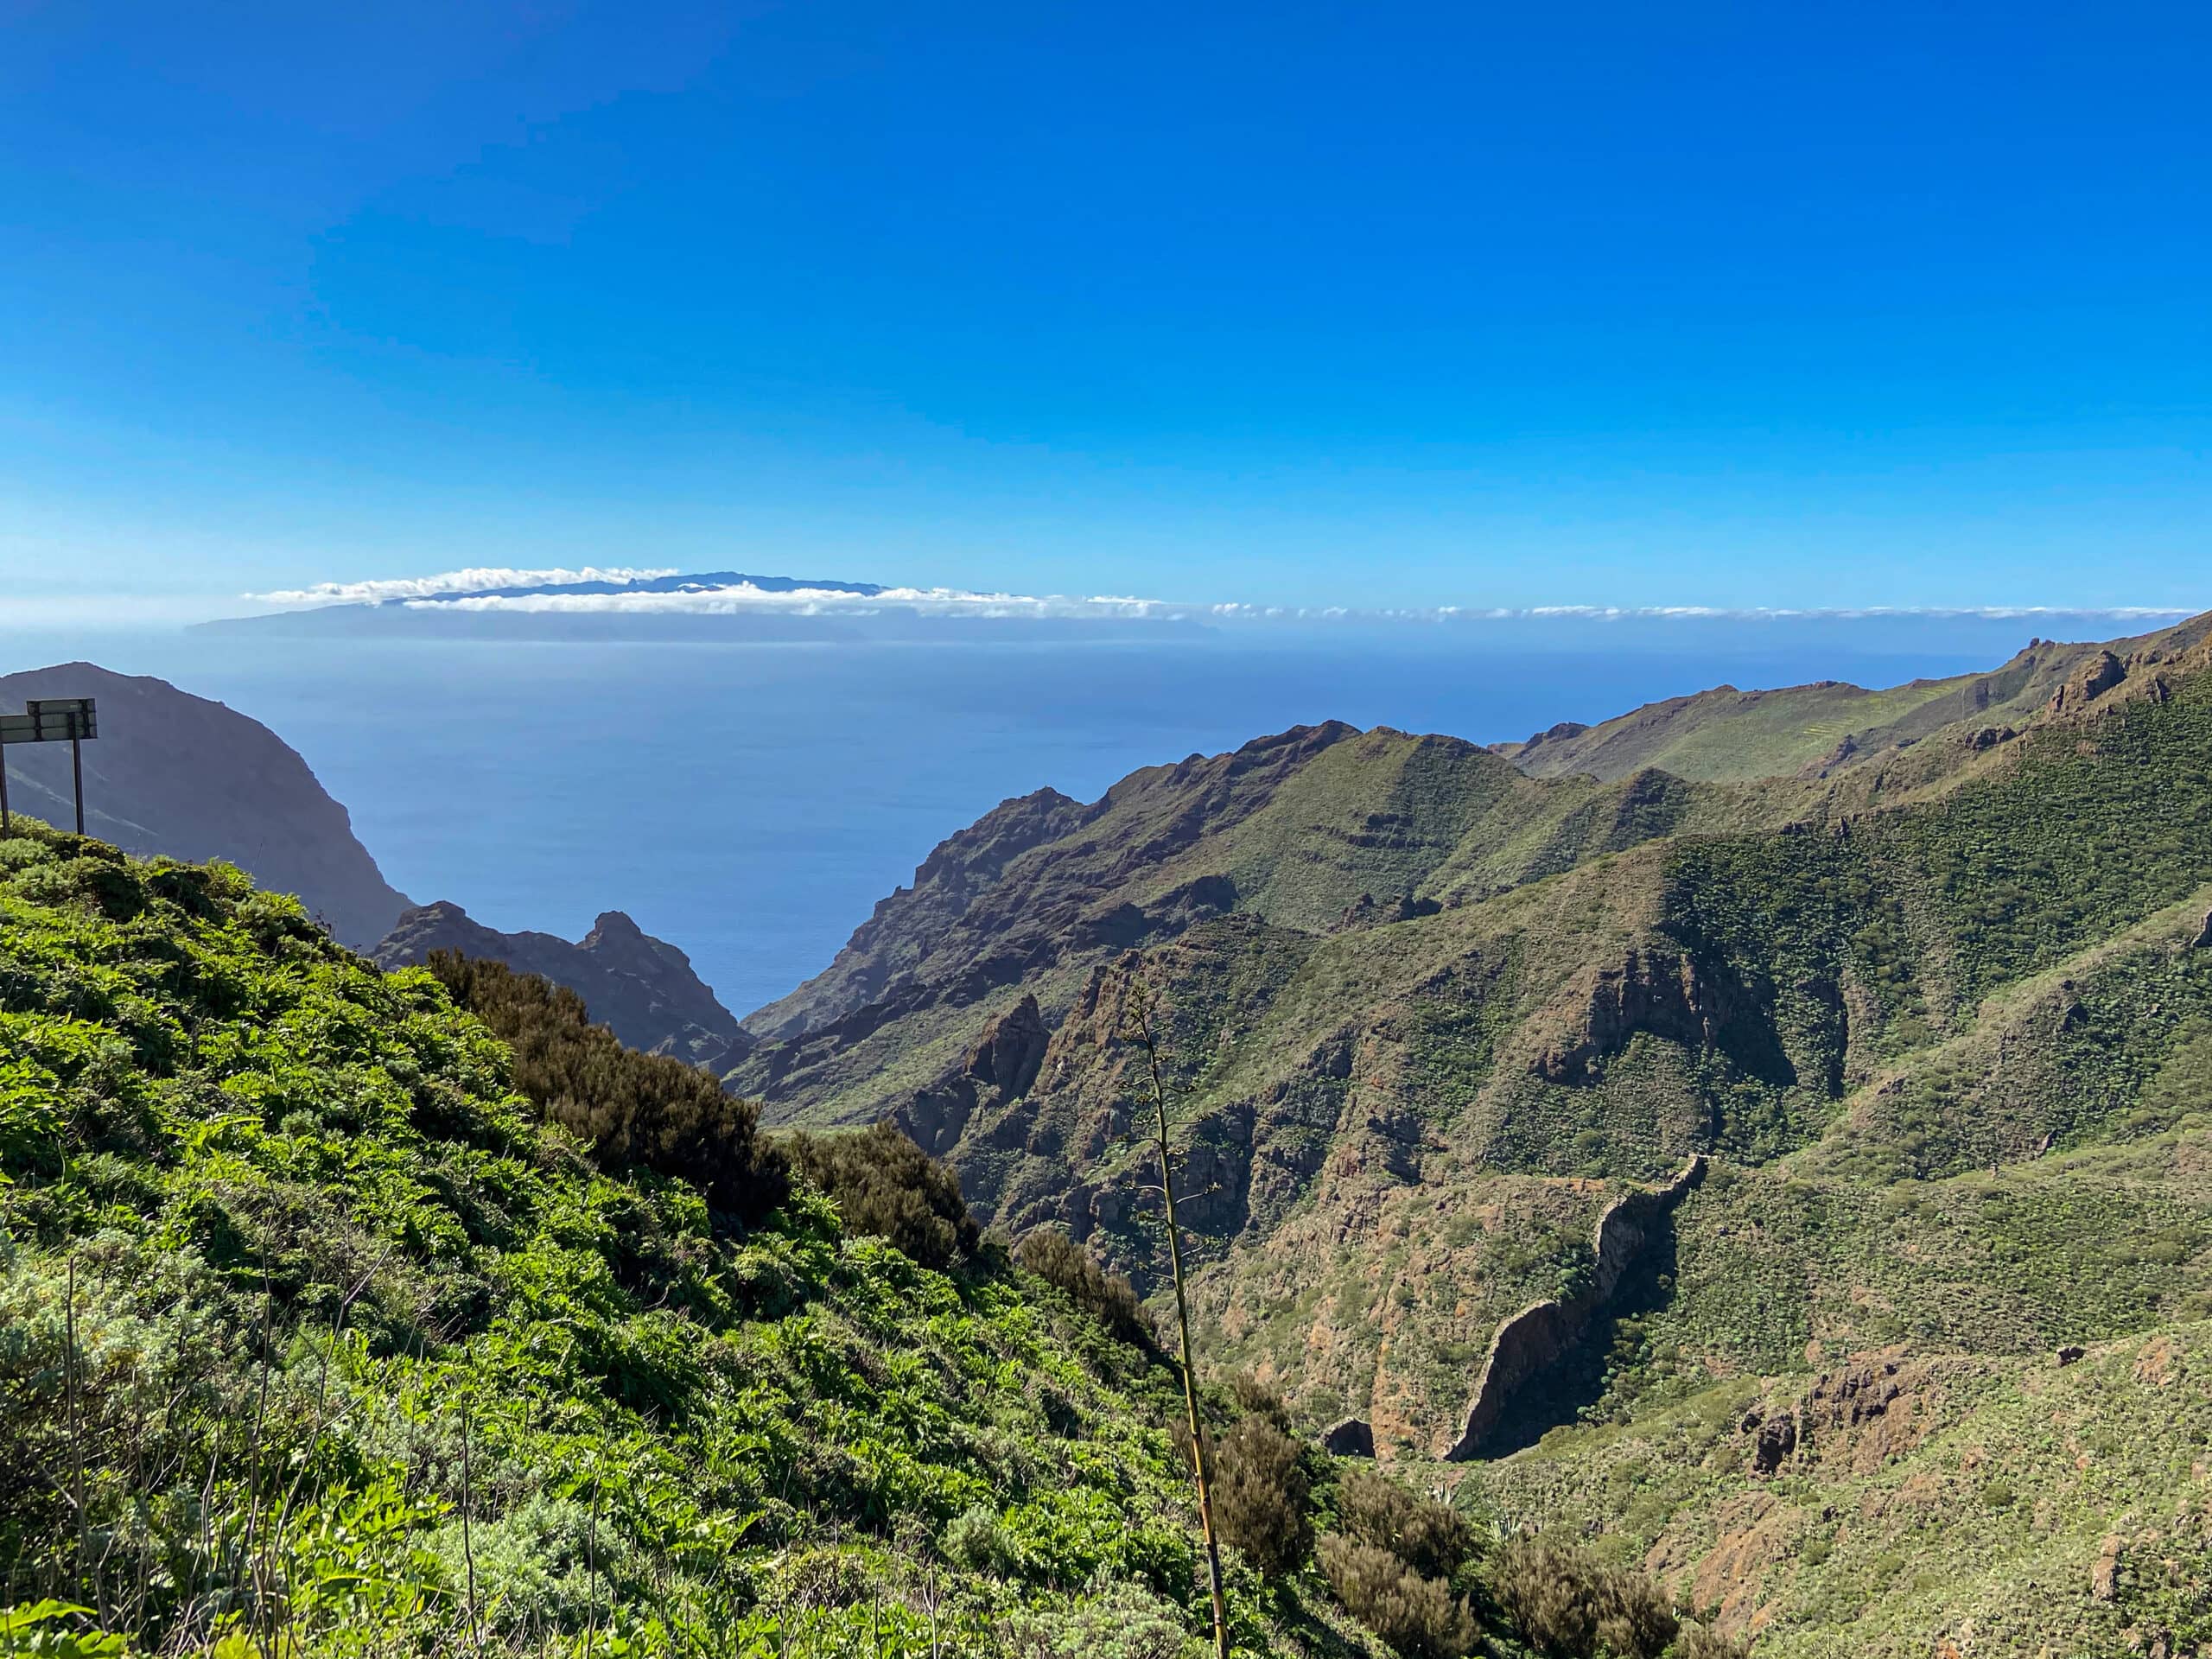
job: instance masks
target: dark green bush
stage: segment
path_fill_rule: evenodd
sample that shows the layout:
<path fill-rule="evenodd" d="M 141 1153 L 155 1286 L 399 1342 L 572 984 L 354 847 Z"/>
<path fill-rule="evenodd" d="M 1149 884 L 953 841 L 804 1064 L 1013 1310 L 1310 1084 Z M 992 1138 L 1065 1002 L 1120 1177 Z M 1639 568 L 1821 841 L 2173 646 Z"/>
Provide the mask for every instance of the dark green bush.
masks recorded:
<path fill-rule="evenodd" d="M 1300 1446 L 1267 1415 L 1247 1414 L 1211 1441 L 1214 1453 L 1211 1479 L 1213 1509 L 1222 1540 L 1237 1548 L 1266 1579 L 1294 1574 L 1313 1553 L 1313 1532 L 1310 1514 L 1310 1481 L 1302 1465 Z"/>
<path fill-rule="evenodd" d="M 1352 1541 L 1389 1551 L 1408 1571 L 1422 1576 L 1448 1580 L 1476 1552 L 1476 1538 L 1463 1518 L 1447 1504 L 1416 1495 L 1395 1480 L 1370 1470 L 1355 1468 L 1345 1471 L 1338 1486 L 1336 1531 Z"/>
<path fill-rule="evenodd" d="M 1446 1659 L 1471 1651 L 1479 1634 L 1479 1624 L 1465 1599 L 1453 1592 L 1451 1577 L 1476 1555 L 1476 1537 L 1463 1518 L 1444 1503 L 1416 1495 L 1393 1479 L 1370 1470 L 1354 1468 L 1344 1472 L 1337 1487 L 1335 1530 L 1322 1538 L 1318 1554 L 1329 1580 L 1346 1609 L 1407 1659 Z"/>
<path fill-rule="evenodd" d="M 1321 1539 L 1318 1551 L 1319 1561 L 1338 1599 L 1347 1610 L 1405 1659 L 1461 1659 L 1473 1650 L 1480 1630 L 1468 1606 L 1443 1580 L 1412 1573 L 1397 1555 L 1387 1549 L 1331 1533 Z"/>
<path fill-rule="evenodd" d="M 1127 1279 L 1099 1265 L 1081 1245 L 1057 1229 L 1040 1228 L 1025 1235 L 1014 1254 L 1020 1265 L 1063 1292 L 1118 1340 L 1148 1349 L 1155 1346 L 1156 1338 L 1148 1316 Z"/>
<path fill-rule="evenodd" d="M 1290 1418 L 1287 1404 L 1279 1392 L 1248 1371 L 1240 1370 L 1232 1374 L 1228 1381 L 1230 1391 L 1244 1414 L 1261 1416 L 1287 1434 L 1290 1428 Z"/>
<path fill-rule="evenodd" d="M 458 1003 L 474 1014 L 513 1051 L 512 1084 L 554 1121 L 591 1144 L 594 1160 L 613 1174 L 639 1166 L 693 1183 L 714 1207 L 751 1224 L 765 1217 L 790 1192 L 786 1161 L 781 1151 L 759 1134 L 756 1103 L 731 1096 L 713 1075 L 670 1057 L 646 1056 L 625 1047 L 607 1028 L 594 1025 L 576 993 L 493 960 L 434 952 L 428 964 Z"/>
<path fill-rule="evenodd" d="M 880 1122 L 867 1129 L 817 1135 L 798 1131 L 786 1141 L 792 1162 L 804 1175 L 836 1203 L 848 1230 L 882 1236 L 921 1265 L 944 1269 L 974 1258 L 982 1230 L 969 1212 L 954 1175 L 888 1122 Z"/>
<path fill-rule="evenodd" d="M 1665 1595 L 1648 1575 L 1637 1570 L 1611 1566 L 1581 1548 L 1543 1540 L 1516 1540 L 1502 1553 L 1491 1577 L 1498 1603 L 1530 1647 L 1556 1659 L 1659 1659 L 1679 1633 L 1680 1625 Z"/>

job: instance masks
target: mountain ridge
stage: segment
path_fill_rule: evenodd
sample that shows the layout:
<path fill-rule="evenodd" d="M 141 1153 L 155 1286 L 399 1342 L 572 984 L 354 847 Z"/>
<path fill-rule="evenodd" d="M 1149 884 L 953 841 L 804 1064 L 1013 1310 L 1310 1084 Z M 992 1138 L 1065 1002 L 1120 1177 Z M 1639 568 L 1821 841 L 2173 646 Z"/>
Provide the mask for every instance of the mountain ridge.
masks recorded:
<path fill-rule="evenodd" d="M 501 962 L 520 972 L 537 975 L 582 995 L 594 1020 L 607 1026 L 626 1046 L 650 1054 L 670 1054 L 718 1072 L 729 1069 L 750 1049 L 753 1041 L 693 970 L 688 957 L 675 946 L 646 933 L 622 911 L 601 912 L 588 933 L 574 944 L 542 931 L 503 932 L 481 925 L 450 900 L 406 910 L 368 957 L 386 971 L 425 963 L 434 951 L 447 950 Z"/>

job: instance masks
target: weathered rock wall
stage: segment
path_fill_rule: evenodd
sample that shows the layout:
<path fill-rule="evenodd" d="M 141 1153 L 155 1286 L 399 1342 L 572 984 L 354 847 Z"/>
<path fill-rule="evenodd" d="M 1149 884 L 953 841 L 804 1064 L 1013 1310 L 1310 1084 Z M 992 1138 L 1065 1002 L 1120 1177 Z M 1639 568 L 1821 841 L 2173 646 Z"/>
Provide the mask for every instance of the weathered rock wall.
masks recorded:
<path fill-rule="evenodd" d="M 1655 1226 L 1665 1221 L 1676 1204 L 1705 1174 L 1706 1159 L 1697 1154 L 1666 1186 L 1627 1193 L 1605 1208 L 1595 1227 L 1593 1239 L 1594 1268 L 1588 1287 L 1570 1300 L 1545 1299 L 1525 1308 L 1500 1325 L 1473 1389 L 1463 1433 L 1441 1455 L 1446 1460 L 1465 1461 L 1478 1455 L 1511 1400 L 1541 1378 L 1567 1351 L 1613 1299 L 1627 1273 L 1644 1251 Z"/>

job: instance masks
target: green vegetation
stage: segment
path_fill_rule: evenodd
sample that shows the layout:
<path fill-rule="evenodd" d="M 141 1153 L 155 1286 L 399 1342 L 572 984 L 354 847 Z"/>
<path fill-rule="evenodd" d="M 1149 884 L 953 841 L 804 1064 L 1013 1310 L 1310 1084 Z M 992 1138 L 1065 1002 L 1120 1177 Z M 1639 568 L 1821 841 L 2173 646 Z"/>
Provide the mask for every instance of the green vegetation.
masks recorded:
<path fill-rule="evenodd" d="M 496 961 L 434 951 L 427 965 L 459 1005 L 477 1016 L 509 1047 L 512 1085 L 537 1103 L 547 1119 L 591 1147 L 594 1161 L 613 1174 L 642 1168 L 686 1179 L 699 1188 L 711 1205 L 741 1224 L 756 1224 L 785 1201 L 790 1191 L 785 1157 L 756 1133 L 757 1106 L 727 1094 L 711 1077 L 672 1058 L 644 1056 L 624 1047 L 606 1027 L 594 1024 L 577 994 Z M 810 1177 L 835 1196 L 845 1196 L 810 1168 Z"/>
<path fill-rule="evenodd" d="M 1060 1291 L 1116 1339 L 1141 1348 L 1156 1348 L 1157 1337 L 1146 1310 L 1126 1279 L 1099 1266 L 1091 1255 L 1058 1229 L 1039 1228 L 1023 1237 L 1015 1253 L 1019 1265 Z"/>
<path fill-rule="evenodd" d="M 2170 1653 L 2190 1653 L 2212 1638 L 2212 1513 L 2203 1480 L 2212 1432 L 2212 1327 L 2198 1322 L 2098 1345 L 2063 1368 L 2049 1352 L 2025 1357 L 1879 1358 L 1713 1386 L 1618 1425 L 1560 1429 L 1522 1458 L 1477 1468 L 1460 1494 L 1514 1525 L 1545 1527 L 1559 1536 L 1600 1535 L 1607 1560 L 1644 1565 L 1697 1616 L 1759 1632 L 1754 1652 L 1816 1659 L 1919 1659 L 1948 1641 L 1961 1653 L 2107 1655 L 2164 1640 Z M 1802 1440 L 1770 1478 L 1751 1478 L 1754 1436 L 1743 1424 L 1754 1414 L 1794 1413 Z M 1878 1412 L 1834 1408 L 1840 1384 L 1878 1382 Z M 2111 1551 L 2118 1568 L 2101 1584 L 2097 1564 Z"/>
<path fill-rule="evenodd" d="M 1320 1544 L 1320 1561 L 1338 1597 L 1407 1659 L 1446 1659 L 1467 1650 L 1480 1625 L 1467 1592 L 1477 1586 L 1474 1571 L 1478 1559 L 1475 1535 L 1453 1510 L 1433 1500 L 1423 1500 L 1382 1474 L 1355 1469 L 1346 1472 L 1335 1492 L 1334 1526 Z"/>
<path fill-rule="evenodd" d="M 2212 1283 L 2212 618 L 2111 646 L 2037 645 L 1992 673 L 1877 692 L 1836 686 L 1685 698 L 1502 758 L 1441 740 L 1318 728 L 1132 776 L 1095 806 L 1008 804 L 974 843 L 957 836 L 782 1013 L 824 1024 L 753 1054 L 774 1116 L 862 1118 L 969 1078 L 930 1123 L 982 1215 L 1018 1233 L 1046 1221 L 1165 1308 L 1149 1166 L 1128 1150 L 1141 1078 L 1119 1016 L 1131 983 L 1155 988 L 1162 1065 L 1187 1117 L 1176 1136 L 1202 1363 L 1252 1371 L 1284 1396 L 1294 1440 L 1354 1417 L 1402 1471 L 1538 1538 L 1456 1584 L 1333 1523 L 1343 1482 L 1313 1481 L 1315 1553 L 1337 1593 L 1408 1650 L 1504 1615 L 1476 1592 L 1525 1557 L 1580 1611 L 1547 1642 L 1651 1648 L 1672 1616 L 1677 1651 L 1925 1654 L 1932 1644 L 2071 1658 L 2198 1631 L 2182 1600 L 2088 1600 L 2088 1578 L 2106 1536 L 2173 1535 L 2155 1517 L 2195 1499 L 2163 1466 L 2141 1513 L 2068 1508 L 2066 1467 L 2024 1440 L 1941 1485 L 1943 1516 L 1980 1548 L 1929 1566 L 1918 1505 L 1851 1483 L 1925 1476 L 1923 1437 L 1977 1413 L 1993 1377 L 2043 1377 L 2058 1352 L 2170 1340 L 2192 1352 Z M 1745 1416 L 1818 1394 L 1821 1377 L 1934 1365 L 1908 1408 L 1821 1405 L 1853 1421 L 1863 1466 L 1813 1468 L 1777 1438 L 1779 1468 L 1758 1472 Z M 1519 1459 L 1445 1466 L 1500 1325 L 1542 1300 L 1592 1298 L 1592 1312 L 1544 1334 L 1502 1444 L 1542 1437 Z M 1670 1178 L 1696 1153 L 1706 1176 L 1608 1268 L 1592 1246 L 1609 1204 Z M 1002 1010 L 1030 994 L 1048 1041 L 1017 1090 L 994 1091 L 977 1046 Z M 2133 1406 L 2090 1397 L 2066 1458 L 2093 1459 L 2100 1414 L 2133 1422 Z M 2032 1552 L 1996 1548 L 2005 1528 L 2037 1533 Z M 2171 1580 L 2194 1582 L 2195 1531 Z"/>
<path fill-rule="evenodd" d="M 24 824 L 0 851 L 0 1652 L 58 1656 L 558 1653 L 1190 1657 L 1211 1622 L 1173 1370 L 1162 1362 L 1133 1292 L 1063 1235 L 1038 1235 L 1014 1256 L 977 1231 L 945 1173 L 888 1128 L 775 1143 L 689 1069 L 625 1051 L 544 983 L 456 958 L 386 976 L 332 944 L 291 899 L 257 892 L 231 868 L 133 862 L 99 843 Z M 1216 1461 L 1228 1639 L 1236 1655 L 1381 1659 L 1384 1651 L 1440 1659 L 1523 1651 L 1476 1534 L 1452 1511 L 1299 1439 L 1278 1394 L 1241 1376 L 1198 1402 Z"/>
<path fill-rule="evenodd" d="M 1058 1293 L 988 1259 L 950 1276 L 842 1226 L 833 1205 L 805 1187 L 762 1211 L 778 1163 L 733 1107 L 715 1171 L 751 1172 L 726 1207 L 651 1161 L 703 1103 L 675 1073 L 581 1037 L 561 998 L 447 965 L 486 1014 L 465 1014 L 430 971 L 382 975 L 327 942 L 292 900 L 255 891 L 227 868 L 144 863 L 20 822 L 0 862 L 0 1569 L 22 1630 L 107 1629 L 146 1649 L 423 1653 L 454 1644 L 623 1652 L 1096 1652 L 1083 1631 L 1110 1627 L 1146 1653 L 1176 1653 L 1191 1632 L 1196 1554 L 1185 1478 L 1165 1428 L 1172 1384 L 1149 1357 L 1109 1339 Z M 1291 1589 L 1263 1600 L 1246 1568 L 1230 1584 L 1239 1643 L 1251 1651 L 1287 1649 L 1277 1621 L 1326 1633 Z M 575 1109 L 623 1131 L 588 1147 L 565 1126 Z M 84 1617 L 36 1611 L 48 1599 L 91 1609 Z M 524 1060 L 482 1020 L 515 1031 Z"/>
<path fill-rule="evenodd" d="M 622 1051 L 571 996 L 477 963 L 380 976 L 228 869 L 153 863 L 31 826 L 0 847 L 0 1557 L 6 1637 L 224 1652 L 553 1651 L 1175 1656 L 1215 1649 L 1195 1461 L 1210 1452 L 1225 1643 L 1243 1655 L 1730 1656 L 2086 1655 L 2212 1643 L 2212 651 L 2199 624 L 2114 650 L 2040 646 L 1994 675 L 1941 687 L 1701 700 L 1604 738 L 1777 763 L 1845 704 L 1896 738 L 1790 779 L 1530 777 L 1471 745 L 1325 727 L 1136 775 L 1094 806 L 1033 796 L 949 842 L 822 978 L 786 1001 L 738 1079 L 776 1089 L 765 1114 L 682 1065 Z M 1447 1465 L 1503 1322 L 1558 1301 L 1497 1343 L 1514 1458 Z M 1361 1421 L 1381 1470 L 1323 1457 L 1315 1429 Z M 1170 1363 L 1152 1325 L 1183 1293 L 1192 1339 Z M 1664 1204 L 1620 1200 L 1690 1168 Z"/>

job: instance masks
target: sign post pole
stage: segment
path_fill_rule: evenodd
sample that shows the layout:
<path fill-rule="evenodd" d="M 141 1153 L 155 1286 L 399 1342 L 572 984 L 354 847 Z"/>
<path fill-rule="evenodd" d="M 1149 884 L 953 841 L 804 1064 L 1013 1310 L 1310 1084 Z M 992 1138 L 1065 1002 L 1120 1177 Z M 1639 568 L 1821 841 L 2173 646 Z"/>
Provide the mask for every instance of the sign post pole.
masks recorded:
<path fill-rule="evenodd" d="M 13 833 L 6 787 L 5 747 L 11 744 L 68 741 L 72 747 L 73 788 L 77 834 L 86 833 L 82 741 L 99 735 L 95 704 L 92 698 L 29 700 L 23 715 L 0 715 L 0 833 Z"/>

